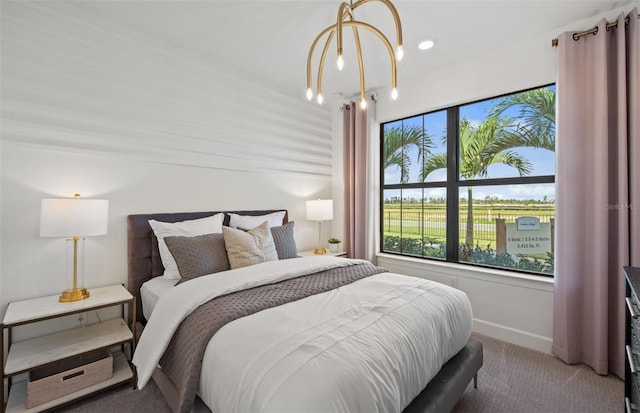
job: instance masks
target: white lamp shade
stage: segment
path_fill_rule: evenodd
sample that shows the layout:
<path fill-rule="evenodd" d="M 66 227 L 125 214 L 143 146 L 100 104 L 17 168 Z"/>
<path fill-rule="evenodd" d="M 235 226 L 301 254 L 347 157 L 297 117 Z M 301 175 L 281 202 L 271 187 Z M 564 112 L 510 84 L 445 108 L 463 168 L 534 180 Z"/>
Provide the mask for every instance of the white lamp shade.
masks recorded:
<path fill-rule="evenodd" d="M 333 220 L 333 200 L 311 200 L 306 202 L 306 206 L 307 220 L 322 221 L 329 220 Z"/>
<path fill-rule="evenodd" d="M 103 235 L 107 234 L 108 222 L 108 200 L 90 199 L 42 199 L 41 206 L 40 237 L 79 237 Z"/>

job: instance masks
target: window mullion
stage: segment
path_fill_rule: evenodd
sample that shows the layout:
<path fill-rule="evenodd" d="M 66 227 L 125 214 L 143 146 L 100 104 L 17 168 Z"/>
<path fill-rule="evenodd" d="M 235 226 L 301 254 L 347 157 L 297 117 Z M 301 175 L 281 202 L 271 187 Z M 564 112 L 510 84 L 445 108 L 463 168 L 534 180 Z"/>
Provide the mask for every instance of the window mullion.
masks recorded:
<path fill-rule="evenodd" d="M 383 160 L 385 156 L 384 144 L 385 140 L 385 126 L 386 125 L 382 124 L 379 130 L 380 135 L 379 144 L 379 152 L 380 156 L 379 165 L 380 165 L 379 170 L 380 193 L 379 200 L 379 251 L 385 251 L 384 244 L 384 189 L 386 184 L 384 178 L 384 169 Z"/>
<path fill-rule="evenodd" d="M 459 111 L 457 107 L 447 109 L 447 192 L 446 207 L 446 240 L 446 257 L 447 261 L 458 262 L 459 248 L 459 194 L 459 176 L 458 172 L 459 168 L 458 144 L 459 130 Z"/>
<path fill-rule="evenodd" d="M 425 224 L 424 220 L 425 210 L 425 191 L 422 187 L 421 194 L 421 203 L 420 218 L 420 222 L 421 232 L 420 230 L 421 238 L 421 251 L 420 256 L 424 258 L 424 252 L 425 230 Z M 420 166 L 423 172 L 424 168 L 425 152 L 426 151 L 425 144 L 425 140 L 423 140 L 421 149 L 422 153 L 421 164 Z M 422 120 L 422 130 L 421 130 L 424 135 L 425 131 L 425 118 L 423 115 Z"/>

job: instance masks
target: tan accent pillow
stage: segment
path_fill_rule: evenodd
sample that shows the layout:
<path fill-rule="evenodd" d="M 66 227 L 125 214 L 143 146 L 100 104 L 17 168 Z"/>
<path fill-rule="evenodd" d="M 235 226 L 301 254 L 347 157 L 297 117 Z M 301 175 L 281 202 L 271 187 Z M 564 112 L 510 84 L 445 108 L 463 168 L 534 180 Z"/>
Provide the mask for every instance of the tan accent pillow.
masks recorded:
<path fill-rule="evenodd" d="M 239 268 L 248 266 L 263 262 L 278 260 L 278 257 L 272 235 L 267 222 L 263 222 L 262 224 L 246 232 L 244 231 L 224 226 L 222 228 L 224 237 L 225 245 L 231 269 Z"/>

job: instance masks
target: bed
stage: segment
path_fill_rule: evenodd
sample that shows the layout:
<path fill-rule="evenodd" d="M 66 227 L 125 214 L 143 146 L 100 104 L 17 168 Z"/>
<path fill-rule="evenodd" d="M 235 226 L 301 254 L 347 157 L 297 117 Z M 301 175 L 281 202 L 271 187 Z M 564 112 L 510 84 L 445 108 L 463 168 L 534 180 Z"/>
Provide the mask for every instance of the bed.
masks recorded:
<path fill-rule="evenodd" d="M 467 298 L 449 287 L 424 280 L 373 270 L 372 274 L 358 275 L 347 285 L 326 290 L 242 317 L 225 325 L 208 341 L 197 380 L 197 394 L 212 411 L 330 411 L 373 411 L 442 412 L 450 411 L 472 380 L 477 387 L 477 372 L 483 364 L 481 343 L 470 337 L 470 315 L 458 315 L 468 303 L 458 303 L 453 312 L 453 326 L 429 331 L 432 335 L 439 329 L 457 331 L 452 339 L 437 339 L 451 354 L 434 356 L 427 362 L 408 356 L 401 351 L 421 353 L 416 344 L 397 337 L 413 336 L 413 329 L 401 334 L 401 326 L 386 338 L 365 339 L 369 327 L 360 329 L 353 336 L 366 341 L 365 346 L 351 338 L 323 344 L 332 335 L 313 333 L 315 342 L 308 341 L 306 324 L 317 325 L 332 331 L 340 331 L 326 320 L 342 325 L 335 313 L 348 313 L 354 304 L 346 300 L 365 300 L 388 294 L 387 290 L 369 293 L 394 283 L 393 292 L 415 279 L 416 288 Z M 231 216 L 257 217 L 280 213 L 283 226 L 289 223 L 287 210 L 255 210 L 249 211 L 197 212 L 128 215 L 128 289 L 136 298 L 138 331 L 142 333 L 134 357 L 140 386 L 151 376 L 174 411 L 189 411 L 193 404 L 184 404 L 184 390 L 169 375 L 171 365 L 181 363 L 161 356 L 168 368 L 156 368 L 156 359 L 146 355 L 175 347 L 174 343 L 187 340 L 183 324 L 176 327 L 175 337 L 165 326 L 174 315 L 183 290 L 191 297 L 197 295 L 203 303 L 212 295 L 219 301 L 233 296 L 225 283 L 220 293 L 212 292 L 227 278 L 238 283 L 247 283 L 237 289 L 251 287 L 256 279 L 266 290 L 280 283 L 300 283 L 304 279 L 333 280 L 326 274 L 369 271 L 370 264 L 349 259 L 329 257 L 296 258 L 269 262 L 204 276 L 174 287 L 162 279 L 165 272 L 156 236 L 150 222 L 178 223 L 184 221 L 221 216 L 223 226 L 229 227 Z M 384 360 L 351 361 L 353 354 L 386 340 L 392 340 L 393 351 L 381 349 Z M 304 349 L 303 355 L 291 356 L 281 343 L 282 339 L 278 334 L 300 337 L 288 345 Z M 352 366 L 371 370 L 368 374 L 351 373 L 348 384 L 339 382 Z M 164 348 L 149 350 L 165 334 L 170 341 Z M 421 365 L 423 361 L 435 372 L 424 372 L 407 366 Z M 358 323 L 372 315 L 354 316 L 349 313 L 350 323 Z M 350 394 L 359 392 L 361 401 L 342 400 Z M 336 371 L 317 373 L 322 365 L 332 365 Z M 309 276 L 281 275 L 294 269 Z M 398 302 L 392 311 L 401 311 L 407 304 Z M 284 371 L 286 380 L 272 374 L 279 369 Z M 377 319 L 371 325 L 377 328 L 386 325 Z M 372 304 L 373 314 L 385 305 Z M 312 363 L 320 364 L 306 370 L 300 366 Z M 228 404 L 220 404 L 225 397 L 234 399 Z M 271 361 L 284 359 L 283 367 Z M 378 380 L 368 388 L 363 382 Z M 427 333 L 412 327 L 419 336 Z M 417 390 L 407 390 L 403 387 L 418 386 Z M 265 275 L 274 277 L 272 281 L 264 281 Z M 360 359 L 369 359 L 371 354 L 363 354 Z M 302 404 L 287 406 L 290 400 Z M 393 387 L 406 382 L 401 390 Z M 189 314 L 192 303 L 183 311 Z M 332 391 L 343 392 L 334 398 Z M 323 351 L 310 355 L 321 346 Z M 181 356 L 188 353 L 183 346 Z M 435 297 L 429 300 L 436 302 L 441 298 Z M 172 294 L 176 302 L 170 303 Z M 342 304 L 347 310 L 339 310 Z"/>

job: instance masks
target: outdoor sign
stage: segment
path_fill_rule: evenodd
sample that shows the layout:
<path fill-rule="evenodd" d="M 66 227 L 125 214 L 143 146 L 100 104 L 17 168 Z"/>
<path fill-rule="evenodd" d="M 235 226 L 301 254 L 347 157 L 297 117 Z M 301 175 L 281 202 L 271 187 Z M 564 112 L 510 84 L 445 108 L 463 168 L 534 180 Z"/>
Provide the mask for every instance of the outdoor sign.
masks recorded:
<path fill-rule="evenodd" d="M 543 254 L 552 250 L 551 243 L 551 227 L 550 223 L 541 223 L 537 217 L 518 217 L 515 223 L 506 223 L 506 251 L 510 254 Z"/>
<path fill-rule="evenodd" d="M 517 231 L 521 231 L 540 230 L 540 221 L 538 217 L 523 216 L 525 217 L 520 217 L 515 220 L 516 221 Z"/>

